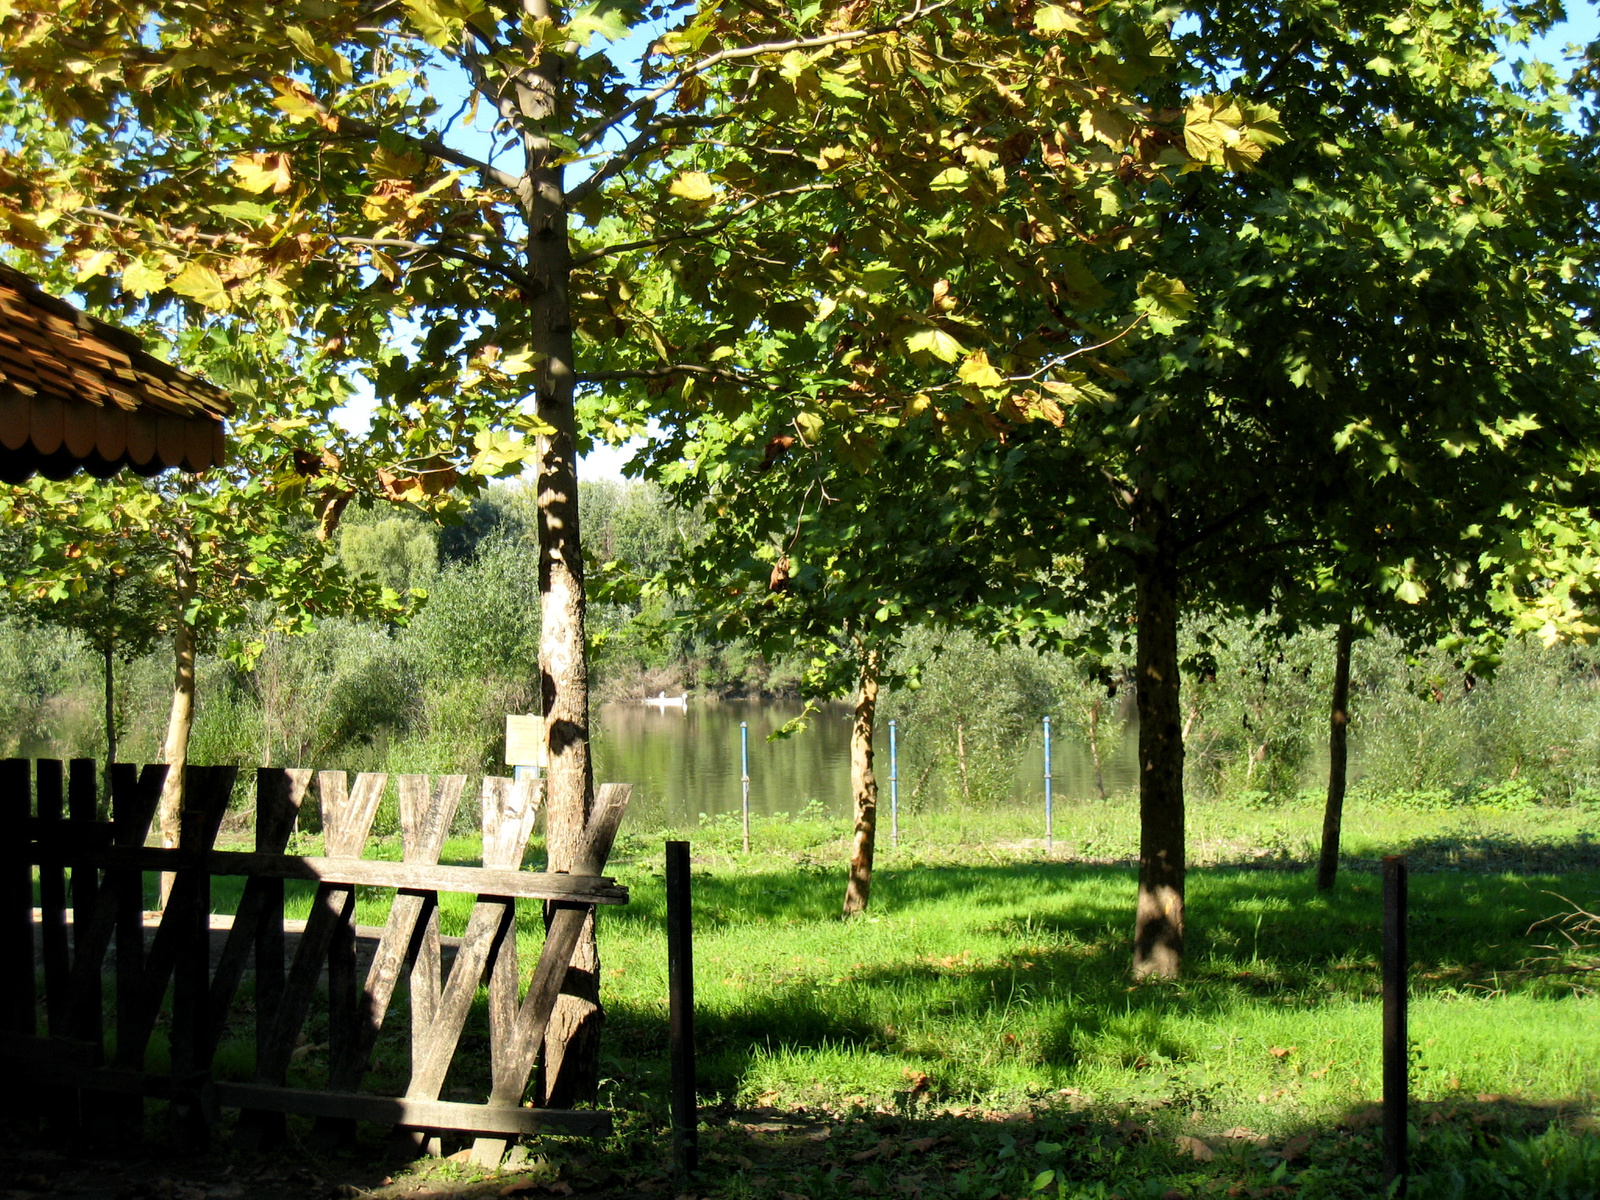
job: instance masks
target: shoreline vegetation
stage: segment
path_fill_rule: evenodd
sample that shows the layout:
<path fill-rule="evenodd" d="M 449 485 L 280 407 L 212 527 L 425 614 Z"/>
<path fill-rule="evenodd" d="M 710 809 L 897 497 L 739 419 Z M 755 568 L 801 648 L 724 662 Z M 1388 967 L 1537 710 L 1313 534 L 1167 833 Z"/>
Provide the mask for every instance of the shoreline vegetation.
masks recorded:
<path fill-rule="evenodd" d="M 504 774 L 504 715 L 536 706 L 538 616 L 527 486 L 501 486 L 452 526 L 351 508 L 341 530 L 340 555 L 349 569 L 412 597 L 407 623 L 326 619 L 299 637 L 270 633 L 253 670 L 244 671 L 209 646 L 200 648 L 192 762 L 441 773 Z M 1545 647 L 1527 637 L 1506 643 L 1490 676 L 1446 650 L 1409 654 L 1398 640 L 1382 633 L 1355 639 L 1351 658 L 1350 709 L 1351 781 L 1434 807 L 1481 794 L 1488 803 L 1560 802 L 1600 792 L 1600 650 L 1581 646 Z M 1107 798 L 1120 787 L 1115 764 L 1137 741 L 1131 659 L 1124 652 L 1076 659 L 1024 645 L 994 646 L 970 634 L 912 630 L 886 664 L 875 739 L 881 753 L 889 720 L 899 722 L 902 810 L 1002 808 L 1016 793 L 1019 758 L 1037 752 L 1039 719 L 1051 715 L 1058 745 L 1082 756 L 1093 782 L 1061 800 Z M 1334 681 L 1335 631 L 1315 628 L 1281 638 L 1266 623 L 1188 622 L 1181 637 L 1186 791 L 1201 800 L 1281 801 L 1326 789 L 1327 712 Z M 798 695 L 803 664 L 766 661 L 739 640 L 717 640 L 684 624 L 673 596 L 641 599 L 624 584 L 650 577 L 697 535 L 694 520 L 649 484 L 585 484 L 582 493 L 591 564 L 601 593 L 590 620 L 596 720 L 606 699 L 688 691 L 693 699 Z M 33 757 L 105 756 L 103 657 L 73 630 L 35 623 L 15 610 L 0 615 L 0 753 Z M 171 666 L 159 651 L 117 666 L 112 707 L 122 761 L 160 761 Z M 798 797 L 845 804 L 843 795 Z"/>

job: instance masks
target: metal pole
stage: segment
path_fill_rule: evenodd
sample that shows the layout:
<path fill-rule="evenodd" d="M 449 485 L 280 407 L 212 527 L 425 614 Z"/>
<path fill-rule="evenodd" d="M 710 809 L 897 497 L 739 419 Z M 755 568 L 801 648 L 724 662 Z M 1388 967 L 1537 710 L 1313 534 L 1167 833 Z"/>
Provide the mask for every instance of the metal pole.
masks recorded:
<path fill-rule="evenodd" d="M 1043 721 L 1043 752 L 1044 774 L 1045 822 L 1047 856 L 1053 852 L 1053 805 L 1051 759 L 1051 722 L 1049 716 L 1044 716 Z"/>
<path fill-rule="evenodd" d="M 748 731 L 746 722 L 741 722 L 741 764 L 743 850 L 748 853 L 750 849 L 749 771 L 748 766 Z"/>
<path fill-rule="evenodd" d="M 693 953 L 689 841 L 666 842 L 667 944 L 669 979 L 669 1014 L 670 1106 L 675 1146 L 680 1167 L 686 1176 L 698 1169 L 697 1110 L 694 1032 Z"/>
<path fill-rule="evenodd" d="M 891 814 L 891 837 L 892 845 L 898 847 L 898 790 L 897 767 L 897 729 L 895 720 L 889 720 Z"/>
<path fill-rule="evenodd" d="M 1383 881 L 1383 941 L 1382 960 L 1383 982 L 1383 1149 L 1384 1182 L 1388 1196 L 1405 1197 L 1407 1185 L 1408 1066 L 1407 1003 L 1408 950 L 1407 945 L 1407 859 L 1403 856 L 1385 856 L 1382 861 Z"/>

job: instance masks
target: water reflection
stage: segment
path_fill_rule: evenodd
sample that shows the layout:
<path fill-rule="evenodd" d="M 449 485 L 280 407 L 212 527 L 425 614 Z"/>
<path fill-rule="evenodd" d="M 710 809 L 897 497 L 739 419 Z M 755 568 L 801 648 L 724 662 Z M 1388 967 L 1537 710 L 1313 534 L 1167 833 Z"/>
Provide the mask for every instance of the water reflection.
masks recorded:
<path fill-rule="evenodd" d="M 701 814 L 738 813 L 741 803 L 739 722 L 749 726 L 751 810 L 755 814 L 797 813 L 813 802 L 841 818 L 850 812 L 849 773 L 850 708 L 840 703 L 819 710 L 805 730 L 788 738 L 769 742 L 768 736 L 803 711 L 799 701 L 691 701 L 686 708 L 659 708 L 634 701 L 601 705 L 594 745 L 596 781 L 628 781 L 636 786 L 631 806 L 639 822 L 692 826 Z M 1088 747 L 1058 731 L 1053 741 L 1053 795 L 1063 803 L 1094 798 L 1097 791 Z M 1016 748 L 1015 803 L 1043 804 L 1042 734 L 1036 731 Z M 1128 736 L 1104 766 L 1105 786 L 1113 793 L 1133 788 L 1137 778 L 1136 738 Z M 889 767 L 887 726 L 878 729 L 875 744 L 882 805 L 887 808 Z M 901 804 L 908 805 L 913 785 L 902 759 Z M 901 726 L 898 737 L 903 751 L 917 731 Z M 942 796 L 923 797 L 940 804 Z"/>

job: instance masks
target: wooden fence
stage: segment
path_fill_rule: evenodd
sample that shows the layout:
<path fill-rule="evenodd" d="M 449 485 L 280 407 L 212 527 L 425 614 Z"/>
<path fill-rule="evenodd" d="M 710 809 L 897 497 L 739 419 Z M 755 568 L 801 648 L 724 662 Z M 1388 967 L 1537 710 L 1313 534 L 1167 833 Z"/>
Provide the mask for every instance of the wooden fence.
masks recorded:
<path fill-rule="evenodd" d="M 225 1108 L 242 1109 L 237 1137 L 262 1146 L 282 1137 L 286 1113 L 313 1116 L 323 1140 L 351 1137 L 358 1119 L 415 1130 L 476 1133 L 475 1160 L 497 1162 L 507 1139 L 541 1130 L 597 1135 L 610 1129 L 607 1113 L 526 1108 L 521 1101 L 585 921 L 596 905 L 627 903 L 627 890 L 601 875 L 631 791 L 625 784 L 600 788 L 573 874 L 521 871 L 540 796 L 538 783 L 486 777 L 482 785 L 483 866 L 446 866 L 439 862 L 467 777 L 397 776 L 403 862 L 362 859 L 387 776 L 324 771 L 316 775 L 326 852 L 316 857 L 285 854 L 313 775 L 307 770 L 263 769 L 257 772 L 254 851 L 218 851 L 214 846 L 236 781 L 237 768 L 188 768 L 178 847 L 146 847 L 166 767 L 118 765 L 111 770 L 111 820 L 97 819 L 94 760 L 0 761 L 0 822 L 12 834 L 0 842 L 0 961 L 13 964 L 0 975 L 0 1054 L 13 1074 L 37 1080 L 39 1107 L 51 1121 L 142 1125 L 144 1096 L 166 1099 L 172 1133 L 185 1143 L 203 1142 Z M 402 973 L 409 978 L 411 1075 L 403 1096 L 360 1090 Z M 490 1073 L 484 1104 L 439 1099 L 476 997 L 487 980 Z M 230 1016 L 250 1016 L 239 987 L 252 964 L 255 1061 L 250 1081 L 216 1079 L 212 1066 Z M 329 1078 L 325 1090 L 290 1086 L 290 1066 L 301 1033 L 319 1000 L 325 972 Z M 393 889 L 394 897 L 363 984 L 358 977 L 356 889 Z M 516 901 L 545 901 L 546 940 L 522 997 L 515 931 Z M 211 880 L 222 875 L 245 878 L 235 917 L 214 964 L 211 943 Z M 438 899 L 443 892 L 476 896 L 466 930 L 446 971 L 439 930 Z M 291 962 L 286 963 L 285 884 L 292 879 L 316 883 L 315 898 Z M 147 948 L 143 914 L 147 872 L 171 872 L 171 893 Z M 147 1070 L 151 1039 L 165 1011 L 171 1070 Z M 42 973 L 34 968 L 33 868 L 37 867 Z"/>

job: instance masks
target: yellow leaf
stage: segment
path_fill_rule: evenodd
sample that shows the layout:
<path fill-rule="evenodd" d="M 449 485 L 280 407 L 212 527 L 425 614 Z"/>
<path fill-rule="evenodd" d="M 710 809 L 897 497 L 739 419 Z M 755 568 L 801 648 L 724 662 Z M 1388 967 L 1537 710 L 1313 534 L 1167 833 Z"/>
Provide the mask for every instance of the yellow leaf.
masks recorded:
<path fill-rule="evenodd" d="M 707 203 L 716 198 L 716 190 L 710 178 L 706 173 L 698 171 L 686 171 L 678 174 L 669 186 L 669 194 L 699 204 Z"/>
<path fill-rule="evenodd" d="M 980 349 L 969 354 L 958 369 L 958 378 L 964 383 L 981 388 L 997 388 L 1004 386 L 1004 380 L 997 370 L 991 365 L 984 350 Z"/>
<path fill-rule="evenodd" d="M 1046 36 L 1074 35 L 1082 37 L 1093 37 L 1098 35 L 1099 31 L 1094 20 L 1081 12 L 1058 5 L 1041 5 L 1034 13 L 1034 27 L 1039 34 Z"/>
<path fill-rule="evenodd" d="M 311 119 L 330 132 L 337 131 L 340 123 L 337 116 L 324 110 L 311 90 L 303 84 L 280 75 L 270 77 L 271 85 L 278 96 L 273 102 L 274 106 L 287 114 L 293 123 Z"/>
<path fill-rule="evenodd" d="M 257 154 L 233 158 L 231 165 L 239 180 L 239 186 L 247 191 L 258 194 L 270 191 L 277 193 L 286 192 L 292 184 L 288 154 Z"/>
<path fill-rule="evenodd" d="M 115 260 L 115 254 L 106 250 L 84 250 L 75 255 L 76 277 L 80 282 L 106 273 Z"/>
<path fill-rule="evenodd" d="M 165 272 L 139 261 L 133 261 L 122 270 L 121 281 L 122 290 L 140 298 L 166 286 L 167 276 Z"/>
<path fill-rule="evenodd" d="M 424 170 L 425 160 L 421 153 L 411 152 L 396 153 L 379 144 L 375 147 L 367 168 L 368 176 L 378 180 L 412 180 Z"/>
<path fill-rule="evenodd" d="M 1185 147 L 1191 156 L 1200 162 L 1234 171 L 1245 171 L 1253 168 L 1268 148 L 1285 141 L 1285 133 L 1278 121 L 1278 112 L 1269 106 L 1221 95 L 1195 97 L 1186 109 L 1184 131 Z"/>
<path fill-rule="evenodd" d="M 1097 140 L 1114 150 L 1121 150 L 1126 147 L 1136 128 L 1135 122 L 1125 114 L 1115 109 L 1100 109 L 1090 108 L 1082 112 L 1079 123 L 1081 134 L 1085 140 Z"/>
<path fill-rule="evenodd" d="M 914 330 L 904 336 L 903 341 L 906 351 L 914 356 L 926 354 L 946 363 L 952 363 L 962 356 L 963 350 L 959 342 L 949 334 L 937 328 L 923 327 Z"/>
<path fill-rule="evenodd" d="M 219 310 L 228 308 L 228 298 L 226 290 L 217 272 L 197 262 L 189 262 L 170 285 L 175 293 L 190 297 L 208 308 Z"/>

